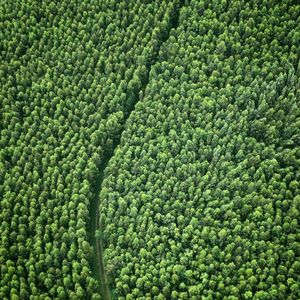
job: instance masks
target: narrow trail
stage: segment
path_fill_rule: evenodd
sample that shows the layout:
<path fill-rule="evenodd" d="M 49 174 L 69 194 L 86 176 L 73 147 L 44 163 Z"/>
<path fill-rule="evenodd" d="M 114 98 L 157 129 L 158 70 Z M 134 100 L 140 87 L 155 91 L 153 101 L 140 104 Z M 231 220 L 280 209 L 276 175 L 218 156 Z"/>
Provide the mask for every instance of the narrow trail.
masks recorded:
<path fill-rule="evenodd" d="M 92 213 L 95 214 L 95 228 L 94 235 L 96 248 L 98 268 L 97 267 L 99 274 L 100 280 L 101 294 L 104 300 L 105 299 L 110 300 L 111 298 L 108 279 L 107 278 L 105 270 L 103 252 L 103 242 L 102 237 L 97 237 L 96 235 L 96 231 L 98 230 L 102 233 L 102 229 L 99 212 L 100 201 L 99 196 L 101 184 L 100 185 L 99 183 L 99 190 L 97 194 L 96 193 L 97 199 L 97 203 L 96 210 Z M 100 171 L 100 175 L 101 181 L 102 184 L 102 182 L 104 178 L 104 172 L 108 163 L 109 159 L 108 157 L 104 162 L 103 167 Z"/>
<path fill-rule="evenodd" d="M 149 76 L 151 67 L 157 62 L 161 46 L 164 44 L 169 37 L 171 29 L 176 29 L 179 22 L 179 16 L 180 10 L 184 3 L 184 0 L 180 0 L 179 3 L 175 9 L 170 21 L 166 35 L 161 40 L 158 48 L 150 59 L 150 62 L 147 66 L 147 73 L 143 82 L 141 89 L 134 97 L 135 101 L 126 107 L 124 123 L 122 125 L 122 130 L 115 138 L 113 146 L 111 151 L 105 155 L 98 169 L 99 175 L 94 184 L 94 197 L 90 204 L 90 220 L 88 224 L 88 234 L 90 243 L 96 251 L 96 256 L 90 259 L 91 268 L 95 278 L 100 282 L 100 288 L 99 292 L 104 300 L 111 300 L 112 298 L 109 278 L 107 278 L 105 268 L 103 242 L 103 238 L 101 234 L 103 230 L 99 213 L 99 209 L 101 204 L 101 200 L 99 196 L 104 178 L 106 168 L 114 154 L 115 150 L 120 143 L 122 133 L 125 127 L 125 125 L 130 115 L 139 99 L 139 93 L 143 94 L 149 82 Z M 100 236 L 96 236 L 96 231 L 100 232 Z"/>
<path fill-rule="evenodd" d="M 107 279 L 104 265 L 103 250 L 103 244 L 102 237 L 96 236 L 96 232 L 101 229 L 100 219 L 99 212 L 100 201 L 99 196 L 101 189 L 102 183 L 104 179 L 104 174 L 107 166 L 110 159 L 113 155 L 113 150 L 110 155 L 106 155 L 103 159 L 101 164 L 98 169 L 98 177 L 94 185 L 94 197 L 91 202 L 90 207 L 90 220 L 88 225 L 88 229 L 90 244 L 95 250 L 94 256 L 90 259 L 91 268 L 95 278 L 100 283 L 99 288 L 99 292 L 103 299 L 111 300 L 109 285 L 109 283 Z M 117 148 L 119 141 L 115 141 L 113 149 Z"/>

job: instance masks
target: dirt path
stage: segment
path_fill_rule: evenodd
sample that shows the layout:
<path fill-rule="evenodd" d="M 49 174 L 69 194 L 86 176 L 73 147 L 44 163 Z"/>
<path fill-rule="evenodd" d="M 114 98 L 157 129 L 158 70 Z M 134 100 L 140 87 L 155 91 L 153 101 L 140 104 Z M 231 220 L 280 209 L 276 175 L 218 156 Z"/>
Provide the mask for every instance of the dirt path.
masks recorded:
<path fill-rule="evenodd" d="M 101 295 L 104 300 L 111 300 L 112 297 L 111 292 L 111 288 L 105 270 L 103 239 L 103 235 L 102 234 L 103 230 L 99 213 L 99 208 L 101 204 L 101 200 L 98 198 L 100 193 L 105 171 L 109 161 L 113 155 L 117 147 L 120 143 L 121 135 L 125 127 L 125 124 L 139 99 L 139 90 L 134 97 L 135 101 L 129 104 L 124 111 L 125 117 L 123 125 L 119 133 L 115 137 L 113 146 L 110 152 L 106 154 L 99 168 L 99 175 L 94 185 L 94 197 L 91 202 L 90 207 L 90 219 L 88 227 L 89 240 L 96 252 L 96 256 L 90 259 L 92 271 L 100 283 L 100 291 Z M 158 60 L 158 56 L 161 46 L 169 37 L 170 30 L 173 28 L 177 28 L 179 21 L 179 16 L 180 10 L 184 3 L 184 0 L 180 0 L 171 18 L 168 28 L 167 33 L 160 42 L 160 46 L 150 59 L 150 62 L 147 66 L 147 73 L 141 91 L 143 95 L 149 80 L 149 75 L 151 67 Z M 100 236 L 96 238 L 96 231 L 100 232 Z"/>
<path fill-rule="evenodd" d="M 99 176 L 97 180 L 94 184 L 94 197 L 91 202 L 90 207 L 90 219 L 88 227 L 89 237 L 90 242 L 94 249 L 94 255 L 91 259 L 91 265 L 92 271 L 95 277 L 100 283 L 99 292 L 104 300 L 109 300 L 111 299 L 109 283 L 106 275 L 105 268 L 103 253 L 104 249 L 102 244 L 103 240 L 102 236 L 96 236 L 96 231 L 102 232 L 102 228 L 100 220 L 99 210 L 100 202 L 99 196 L 103 179 L 104 179 L 104 172 L 107 166 L 109 160 L 112 154 L 103 158 L 103 162 L 99 168 Z"/>
<path fill-rule="evenodd" d="M 101 293 L 104 300 L 109 300 L 111 299 L 109 286 L 105 270 L 103 252 L 102 238 L 97 238 L 96 236 L 96 250 L 97 254 L 99 271 L 100 275 L 100 279 L 101 289 L 102 293 Z M 100 201 L 98 201 L 98 205 L 95 222 L 96 222 L 95 226 L 96 230 L 102 231 L 100 218 L 99 213 L 99 207 Z"/>

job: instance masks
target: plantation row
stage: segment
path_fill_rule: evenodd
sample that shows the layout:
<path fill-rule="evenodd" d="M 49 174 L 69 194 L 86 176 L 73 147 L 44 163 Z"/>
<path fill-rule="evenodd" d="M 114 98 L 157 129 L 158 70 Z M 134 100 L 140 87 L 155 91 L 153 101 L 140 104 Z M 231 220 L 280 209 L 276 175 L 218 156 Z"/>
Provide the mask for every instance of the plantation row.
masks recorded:
<path fill-rule="evenodd" d="M 121 142 L 108 166 L 100 195 L 100 208 L 103 231 L 98 232 L 104 239 L 106 271 L 116 295 L 123 299 L 300 299 L 300 272 L 299 213 L 300 111 L 299 102 L 300 6 L 290 1 L 214 1 L 192 0 L 180 10 L 179 27 L 171 30 L 170 36 L 159 53 L 159 59 L 150 70 L 150 80 L 144 94 L 126 123 Z"/>
<path fill-rule="evenodd" d="M 63 1 L 6 1 L 0 3 L 0 59 L 1 145 L 0 156 L 1 182 L 0 225 L 0 266 L 1 270 L 0 299 L 100 299 L 99 284 L 93 271 L 99 267 L 90 265 L 96 254 L 90 243 L 95 232 L 89 232 L 89 208 L 94 195 L 94 187 L 103 158 L 111 152 L 128 114 L 147 79 L 148 70 L 156 56 L 160 45 L 166 37 L 173 22 L 172 18 L 179 5 L 178 1 Z"/>

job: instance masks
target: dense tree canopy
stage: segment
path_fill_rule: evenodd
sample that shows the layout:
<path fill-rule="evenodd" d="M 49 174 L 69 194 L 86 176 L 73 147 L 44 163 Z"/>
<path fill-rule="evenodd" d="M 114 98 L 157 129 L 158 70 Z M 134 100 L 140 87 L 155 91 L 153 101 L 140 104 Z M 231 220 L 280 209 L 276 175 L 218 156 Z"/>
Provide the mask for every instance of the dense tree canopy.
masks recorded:
<path fill-rule="evenodd" d="M 106 299 L 94 270 L 96 251 L 91 238 L 96 234 L 90 225 L 94 201 L 99 201 L 97 238 L 102 246 L 105 270 L 101 275 L 109 280 L 110 292 L 118 299 L 300 299 L 300 243 L 299 239 L 300 181 L 300 111 L 299 104 L 300 6 L 291 0 L 276 1 L 136 0 L 113 1 L 77 0 L 16 1 L 3 0 L 0 6 L 0 299 Z"/>
<path fill-rule="evenodd" d="M 149 83 L 142 98 L 129 118 L 119 146 L 110 162 L 100 195 L 101 219 L 105 244 L 105 259 L 108 273 L 118 296 L 128 299 L 224 299 L 300 299 L 299 253 L 299 167 L 300 157 L 299 138 L 300 120 L 299 97 L 300 7 L 293 5 L 291 1 L 223 1 L 192 1 L 180 10 L 179 28 L 173 30 L 159 53 L 159 61 L 151 67 Z"/>
<path fill-rule="evenodd" d="M 98 175 L 98 169 L 104 156 L 111 151 L 113 143 L 122 129 L 124 118 L 133 104 L 144 81 L 149 67 L 157 53 L 159 45 L 172 24 L 170 20 L 178 1 L 152 1 L 148 3 L 140 1 L 71 1 L 2 1 L 0 5 L 0 45 L 1 61 L 0 65 L 1 135 L 1 186 L 0 235 L 1 239 L 0 252 L 1 277 L 0 299 L 76 299 L 99 298 L 96 280 L 92 277 L 89 260 L 92 250 L 87 236 L 90 202 L 94 194 L 93 185 Z"/>

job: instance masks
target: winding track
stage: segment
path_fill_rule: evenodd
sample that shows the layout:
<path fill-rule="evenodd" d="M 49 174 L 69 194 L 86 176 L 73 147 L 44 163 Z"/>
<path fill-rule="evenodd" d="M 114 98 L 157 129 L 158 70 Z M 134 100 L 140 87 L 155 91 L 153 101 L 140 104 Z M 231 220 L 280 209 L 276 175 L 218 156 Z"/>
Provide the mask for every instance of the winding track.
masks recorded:
<path fill-rule="evenodd" d="M 91 266 L 94 277 L 98 280 L 100 284 L 99 291 L 102 297 L 102 299 L 109 300 L 111 299 L 111 294 L 108 280 L 106 275 L 103 254 L 103 244 L 102 237 L 100 238 L 96 236 L 96 232 L 99 231 L 101 232 L 101 225 L 99 211 L 100 202 L 99 195 L 101 188 L 102 182 L 104 178 L 104 172 L 107 166 L 109 159 L 113 156 L 113 152 L 111 155 L 104 157 L 103 162 L 99 168 L 99 175 L 94 185 L 94 197 L 91 202 L 90 207 L 90 221 L 88 226 L 90 243 L 95 250 L 96 254 L 91 260 Z M 114 149 L 115 149 L 119 141 L 115 143 Z"/>
<path fill-rule="evenodd" d="M 115 150 L 120 143 L 121 135 L 125 127 L 126 122 L 139 99 L 139 91 L 134 98 L 136 101 L 130 104 L 125 113 L 125 118 L 122 130 L 116 137 L 112 151 L 105 156 L 102 163 L 99 167 L 99 175 L 94 186 L 94 197 L 91 202 L 90 207 L 90 220 L 88 228 L 89 236 L 91 245 L 96 249 L 96 258 L 91 260 L 91 267 L 95 278 L 96 276 L 100 284 L 100 289 L 101 295 L 104 300 L 111 300 L 112 297 L 111 292 L 110 283 L 105 271 L 105 266 L 103 254 L 104 251 L 103 246 L 103 237 L 96 237 L 96 231 L 102 232 L 102 228 L 101 219 L 99 213 L 99 209 L 101 202 L 99 196 L 105 171 L 110 159 L 112 158 Z M 180 0 L 170 21 L 167 35 L 161 40 L 158 49 L 150 61 L 151 61 L 147 67 L 147 74 L 141 90 L 143 95 L 145 90 L 145 89 L 149 82 L 149 75 L 151 66 L 155 64 L 158 59 L 158 55 L 161 47 L 165 41 L 169 38 L 170 32 L 172 28 L 176 29 L 178 27 L 180 10 L 184 3 L 184 0 Z"/>
<path fill-rule="evenodd" d="M 105 299 L 110 300 L 111 298 L 110 292 L 109 285 L 106 274 L 104 265 L 103 250 L 102 242 L 102 238 L 96 238 L 96 248 L 98 263 L 100 275 L 100 280 L 102 296 Z M 98 205 L 97 210 L 95 223 L 96 229 L 101 230 L 101 222 L 99 214 L 99 209 L 100 201 L 98 201 Z"/>

